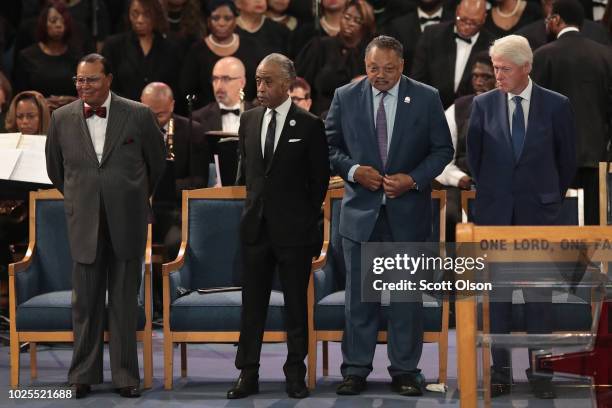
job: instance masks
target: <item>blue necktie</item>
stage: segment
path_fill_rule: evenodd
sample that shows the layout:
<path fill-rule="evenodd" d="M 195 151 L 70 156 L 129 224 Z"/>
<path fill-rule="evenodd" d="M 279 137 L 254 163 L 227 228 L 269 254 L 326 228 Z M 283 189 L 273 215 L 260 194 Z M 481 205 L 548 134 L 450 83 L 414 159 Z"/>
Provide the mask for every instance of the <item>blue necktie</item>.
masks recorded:
<path fill-rule="evenodd" d="M 384 104 L 384 99 L 387 93 L 388 92 L 380 92 L 381 99 L 377 110 L 376 119 L 376 128 L 377 140 L 379 151 L 383 166 L 383 169 L 386 165 L 387 157 L 387 146 L 388 142 L 386 114 Z"/>
<path fill-rule="evenodd" d="M 515 96 L 512 98 L 515 104 L 515 109 L 512 118 L 512 143 L 515 160 L 517 163 L 521 155 L 524 143 L 526 131 L 525 128 L 525 121 L 524 114 L 521 102 L 523 98 L 520 96 Z"/>

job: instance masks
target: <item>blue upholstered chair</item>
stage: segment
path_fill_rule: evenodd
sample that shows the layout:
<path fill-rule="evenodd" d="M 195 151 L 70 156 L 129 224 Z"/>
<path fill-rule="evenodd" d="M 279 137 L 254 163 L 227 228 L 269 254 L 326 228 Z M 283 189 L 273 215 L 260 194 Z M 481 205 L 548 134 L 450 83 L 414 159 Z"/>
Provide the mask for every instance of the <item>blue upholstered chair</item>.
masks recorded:
<path fill-rule="evenodd" d="M 173 351 L 175 342 L 181 344 L 181 373 L 184 378 L 187 374 L 186 343 L 237 343 L 239 338 L 241 306 L 241 290 L 233 290 L 210 293 L 199 293 L 196 289 L 239 287 L 241 271 L 239 225 L 246 192 L 244 187 L 221 187 L 184 191 L 182 205 L 182 243 L 176 260 L 163 265 L 163 298 L 165 389 L 171 389 L 173 382 Z M 273 289 L 271 294 L 263 342 L 282 342 L 287 340 L 284 330 L 284 301 L 282 292 Z"/>
<path fill-rule="evenodd" d="M 30 367 L 32 379 L 37 377 L 36 343 L 73 342 L 71 301 L 72 291 L 71 276 L 73 263 L 69 247 L 62 193 L 56 190 L 45 190 L 30 193 L 29 247 L 23 260 L 9 265 L 10 350 L 11 376 L 10 382 L 12 387 L 18 387 L 20 367 L 19 352 L 21 343 L 30 342 Z M 143 277 L 139 295 L 139 311 L 137 339 L 143 343 L 144 388 L 150 388 L 152 384 L 151 267 L 151 233 L 149 228 L 143 271 Z"/>
<path fill-rule="evenodd" d="M 324 206 L 324 240 L 323 255 L 313 263 L 313 273 L 310 280 L 308 296 L 309 306 L 308 386 L 312 389 L 316 386 L 317 354 L 317 342 L 322 341 L 323 376 L 328 376 L 328 341 L 342 341 L 345 319 L 344 309 L 345 297 L 345 278 L 346 274 L 342 246 L 342 239 L 339 233 L 339 216 L 344 189 L 328 190 Z M 422 299 L 425 307 L 424 324 L 425 333 L 424 338 L 425 342 L 438 342 L 439 370 L 439 382 L 446 382 L 447 374 L 448 345 L 449 301 L 446 297 L 441 301 L 425 294 Z M 428 241 L 437 242 L 445 242 L 446 191 L 432 191 L 433 212 L 432 235 Z M 383 305 L 378 342 L 386 342 L 387 308 Z"/>

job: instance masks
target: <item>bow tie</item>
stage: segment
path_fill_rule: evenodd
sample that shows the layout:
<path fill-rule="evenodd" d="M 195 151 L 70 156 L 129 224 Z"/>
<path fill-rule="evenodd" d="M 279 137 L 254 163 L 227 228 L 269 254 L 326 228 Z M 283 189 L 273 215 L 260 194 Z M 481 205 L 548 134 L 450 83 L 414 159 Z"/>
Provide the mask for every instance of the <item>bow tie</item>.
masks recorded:
<path fill-rule="evenodd" d="M 455 38 L 461 41 L 463 41 L 468 44 L 471 44 L 472 42 L 471 38 L 465 38 L 461 36 L 457 33 L 454 34 Z"/>
<path fill-rule="evenodd" d="M 229 114 L 231 113 L 237 116 L 240 116 L 240 109 L 224 109 L 222 108 L 220 109 L 221 115 Z"/>
<path fill-rule="evenodd" d="M 84 115 L 86 119 L 89 118 L 95 114 L 96 115 L 102 118 L 106 118 L 107 112 L 107 111 L 106 107 L 101 107 L 95 108 L 88 106 L 84 106 Z"/>
<path fill-rule="evenodd" d="M 431 17 L 419 17 L 419 23 L 421 24 L 425 24 L 431 22 L 439 22 L 441 21 L 441 17 L 439 16 L 435 16 Z"/>

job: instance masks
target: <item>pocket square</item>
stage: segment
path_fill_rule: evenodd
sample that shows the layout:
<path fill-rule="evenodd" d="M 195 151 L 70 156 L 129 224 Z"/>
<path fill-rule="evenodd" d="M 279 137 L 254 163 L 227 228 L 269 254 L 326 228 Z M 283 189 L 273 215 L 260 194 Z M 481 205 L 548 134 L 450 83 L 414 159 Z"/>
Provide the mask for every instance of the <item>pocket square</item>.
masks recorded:
<path fill-rule="evenodd" d="M 289 143 L 293 143 L 302 141 L 302 139 L 289 139 Z"/>
<path fill-rule="evenodd" d="M 134 143 L 134 139 L 132 138 L 127 138 L 123 143 L 123 145 L 126 145 Z"/>

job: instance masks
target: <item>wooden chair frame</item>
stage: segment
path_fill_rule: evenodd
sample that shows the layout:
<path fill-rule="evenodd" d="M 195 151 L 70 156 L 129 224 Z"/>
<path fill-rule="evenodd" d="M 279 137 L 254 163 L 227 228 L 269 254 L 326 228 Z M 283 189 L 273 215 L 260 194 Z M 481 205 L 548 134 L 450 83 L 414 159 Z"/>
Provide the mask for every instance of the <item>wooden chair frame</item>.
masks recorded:
<path fill-rule="evenodd" d="M 607 171 L 607 162 L 600 162 L 599 165 L 599 215 L 600 225 L 604 226 L 608 224 L 607 218 L 608 202 L 608 190 L 606 173 Z M 612 174 L 612 164 L 609 170 L 609 174 Z"/>
<path fill-rule="evenodd" d="M 313 390 L 316 385 L 317 355 L 317 342 L 322 341 L 322 352 L 323 376 L 327 376 L 329 363 L 328 350 L 328 341 L 342 341 L 343 330 L 315 330 L 314 323 L 315 295 L 314 290 L 314 271 L 322 268 L 327 260 L 327 253 L 331 236 L 331 224 L 332 200 L 343 198 L 344 188 L 328 190 L 324 203 L 324 242 L 321 256 L 313 262 L 312 271 L 309 282 L 308 291 L 308 311 L 309 333 L 308 362 L 308 387 Z M 449 300 L 446 296 L 442 302 L 442 332 L 424 332 L 424 343 L 438 343 L 439 369 L 439 382 L 447 382 L 448 344 L 449 308 Z M 440 242 L 445 242 L 446 220 L 446 190 L 435 190 L 431 192 L 432 199 L 440 199 Z M 387 331 L 379 331 L 377 342 L 387 342 Z"/>
<path fill-rule="evenodd" d="M 545 239 L 551 242 L 555 242 L 561 237 L 571 240 L 583 240 L 589 244 L 598 240 L 607 239 L 612 235 L 612 226 L 476 226 L 471 223 L 457 225 L 457 243 L 476 243 L 486 240 L 506 240 L 510 242 L 516 239 L 540 240 Z M 477 337 L 478 332 L 477 317 L 477 293 L 465 291 L 456 301 L 457 335 L 458 384 L 461 390 L 460 397 L 460 407 L 465 408 L 471 408 L 477 406 Z M 483 347 L 483 379 L 485 406 L 490 406 L 490 358 L 487 347 Z M 483 304 L 483 326 L 487 320 L 484 316 L 487 312 Z M 483 327 L 485 332 L 488 327 Z"/>
<path fill-rule="evenodd" d="M 20 343 L 25 342 L 30 342 L 30 371 L 32 379 L 36 379 L 38 375 L 37 364 L 37 342 L 50 343 L 54 342 L 73 343 L 73 331 L 17 331 L 16 324 L 16 313 L 17 305 L 15 276 L 25 270 L 31 265 L 36 249 L 36 205 L 38 201 L 47 200 L 63 200 L 63 195 L 56 189 L 50 190 L 41 190 L 37 192 L 30 192 L 29 211 L 29 244 L 25 257 L 20 261 L 9 265 L 9 299 L 10 321 L 10 358 L 11 374 L 10 383 L 12 388 L 19 388 L 20 360 Z M 151 388 L 153 375 L 152 340 L 151 257 L 151 226 L 149 225 L 145 252 L 144 293 L 145 325 L 143 331 L 137 331 L 137 340 L 143 342 L 143 365 L 144 375 L 143 388 Z M 105 330 L 104 337 L 106 342 L 109 338 L 109 333 Z"/>

